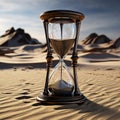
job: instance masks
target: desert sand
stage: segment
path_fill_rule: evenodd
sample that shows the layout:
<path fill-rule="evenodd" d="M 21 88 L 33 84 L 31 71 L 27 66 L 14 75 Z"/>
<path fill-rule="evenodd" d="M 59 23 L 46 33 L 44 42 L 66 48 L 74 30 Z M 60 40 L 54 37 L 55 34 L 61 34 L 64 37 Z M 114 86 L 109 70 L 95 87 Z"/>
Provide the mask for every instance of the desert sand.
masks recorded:
<path fill-rule="evenodd" d="M 21 47 L 3 49 L 4 53 L 0 57 L 0 120 L 64 120 L 62 119 L 69 120 L 120 120 L 120 54 L 102 53 L 98 52 L 92 53 L 94 52 L 79 53 L 78 66 L 77 71 L 78 69 L 78 84 L 81 91 L 87 99 L 84 104 L 54 105 L 42 105 L 37 102 L 36 97 L 42 93 L 43 89 L 45 80 L 46 72 L 46 54 L 42 48 L 38 48 L 36 44 L 33 46 L 19 46 Z M 67 60 L 68 66 L 70 62 L 70 55 L 68 55 Z M 55 55 L 54 61 L 57 59 Z M 8 52 L 10 50 L 13 52 Z"/>

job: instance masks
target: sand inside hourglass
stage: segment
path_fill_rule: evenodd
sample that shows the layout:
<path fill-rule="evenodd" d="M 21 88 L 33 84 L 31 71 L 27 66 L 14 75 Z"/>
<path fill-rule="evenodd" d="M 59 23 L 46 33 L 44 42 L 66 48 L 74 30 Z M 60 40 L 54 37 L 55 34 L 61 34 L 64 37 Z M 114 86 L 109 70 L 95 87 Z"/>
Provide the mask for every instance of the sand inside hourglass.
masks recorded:
<path fill-rule="evenodd" d="M 60 71 L 62 71 L 61 74 L 61 78 L 58 78 L 58 80 L 56 82 L 49 85 L 49 90 L 52 94 L 53 95 L 59 96 L 60 95 L 66 95 L 64 96 L 68 95 L 72 95 L 72 94 L 74 87 L 74 86 L 63 79 L 62 76 L 63 72 L 62 74 L 63 71 L 62 64 L 61 62 Z M 57 40 L 51 39 L 51 44 L 56 53 L 59 55 L 60 59 L 64 59 L 63 58 L 68 52 L 72 46 L 74 42 L 74 39 L 64 40 Z"/>
<path fill-rule="evenodd" d="M 59 96 L 62 95 L 62 96 L 65 95 L 65 96 L 72 95 L 72 94 L 74 87 L 72 84 L 68 83 L 67 82 L 63 80 L 60 80 L 54 83 L 49 85 L 49 90 L 52 94 L 53 95 Z"/>
<path fill-rule="evenodd" d="M 66 55 L 72 46 L 74 42 L 74 39 L 64 40 L 59 40 L 51 39 L 51 44 L 56 53 L 62 58 L 65 56 L 63 55 Z"/>

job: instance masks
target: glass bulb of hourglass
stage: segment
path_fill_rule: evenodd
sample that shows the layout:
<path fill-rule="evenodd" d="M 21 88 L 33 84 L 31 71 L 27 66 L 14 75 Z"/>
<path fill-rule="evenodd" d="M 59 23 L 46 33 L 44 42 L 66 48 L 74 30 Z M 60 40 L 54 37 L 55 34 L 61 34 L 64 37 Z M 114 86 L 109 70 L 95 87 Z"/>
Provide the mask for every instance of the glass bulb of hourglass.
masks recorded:
<path fill-rule="evenodd" d="M 72 84 L 73 78 L 69 71 L 66 69 L 68 69 L 64 62 L 63 61 L 59 61 L 59 62 L 56 66 L 51 74 L 50 79 L 51 80 L 49 86 L 49 90 L 52 95 L 72 95 L 74 89 L 73 82 Z"/>
<path fill-rule="evenodd" d="M 51 45 L 55 52 L 58 56 L 59 57 L 59 61 L 57 65 L 55 67 L 50 76 L 49 85 L 49 90 L 52 95 L 72 95 L 74 88 L 73 82 L 73 78 L 70 72 L 68 67 L 67 66 L 64 61 L 65 56 L 69 51 L 73 45 L 74 44 L 75 34 L 75 27 L 74 23 L 69 23 L 65 24 L 62 22 L 60 23 L 52 23 L 50 24 L 49 33 L 50 41 Z"/>
<path fill-rule="evenodd" d="M 69 23 L 65 24 L 63 23 L 67 21 L 64 20 L 62 21 L 60 22 L 62 23 L 55 22 L 57 23 L 50 23 L 49 26 L 49 36 L 51 44 L 54 50 L 58 55 L 60 58 L 63 58 L 68 52 L 73 45 L 75 37 L 76 30 L 75 25 L 75 23 Z"/>

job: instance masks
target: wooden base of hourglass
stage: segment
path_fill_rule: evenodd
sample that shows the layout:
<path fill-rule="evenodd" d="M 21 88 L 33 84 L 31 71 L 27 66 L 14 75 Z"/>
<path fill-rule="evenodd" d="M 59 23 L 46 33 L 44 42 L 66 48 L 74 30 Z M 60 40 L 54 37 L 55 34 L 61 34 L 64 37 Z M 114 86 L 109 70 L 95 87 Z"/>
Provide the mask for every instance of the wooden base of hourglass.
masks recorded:
<path fill-rule="evenodd" d="M 44 91 L 40 96 L 37 97 L 37 101 L 39 101 L 41 105 L 42 104 L 49 104 L 53 105 L 58 104 L 81 104 L 85 102 L 86 101 L 86 97 L 80 93 L 79 93 L 78 89 L 75 89 L 75 91 L 74 95 L 67 95 L 67 96 L 65 95 L 61 96 L 63 95 L 58 96 L 54 95 L 50 95 L 47 90 L 48 90 L 47 87 L 48 89 L 48 84 L 46 81 L 47 85 L 46 83 Z M 77 58 L 78 57 L 74 56 L 72 58 L 73 63 L 72 61 L 74 72 L 75 75 L 76 73 L 75 69 L 77 62 Z M 52 56 L 48 56 L 47 58 L 48 68 L 50 67 L 52 60 Z M 74 84 L 75 84 L 76 88 L 78 88 L 76 81 Z"/>
<path fill-rule="evenodd" d="M 81 94 L 82 95 L 72 96 L 55 96 L 45 95 L 43 94 L 37 97 L 37 101 L 38 101 L 42 104 L 48 104 L 55 105 L 59 105 L 62 104 L 60 105 L 65 104 L 81 104 L 85 102 L 86 98 L 86 97 Z"/>

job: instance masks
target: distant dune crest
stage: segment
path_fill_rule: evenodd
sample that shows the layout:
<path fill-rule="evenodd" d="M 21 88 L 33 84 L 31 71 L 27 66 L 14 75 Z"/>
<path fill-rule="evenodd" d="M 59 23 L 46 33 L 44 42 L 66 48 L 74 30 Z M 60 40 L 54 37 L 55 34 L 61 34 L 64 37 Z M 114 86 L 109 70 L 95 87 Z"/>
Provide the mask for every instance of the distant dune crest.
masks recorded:
<path fill-rule="evenodd" d="M 91 51 L 100 51 L 113 50 L 114 48 L 114 52 L 116 49 L 118 51 L 120 48 L 120 38 L 116 39 L 117 40 L 112 40 L 105 35 L 99 35 L 95 33 L 93 33 L 91 34 L 83 40 L 78 43 L 82 46 L 82 50 L 84 51 L 88 51 L 86 52 Z"/>
<path fill-rule="evenodd" d="M 40 44 L 40 43 L 37 39 L 31 38 L 31 36 L 27 33 L 25 33 L 24 29 L 19 28 L 15 30 L 14 27 L 9 28 L 11 29 L 6 30 L 6 32 L 1 36 L 0 37 L 0 46 L 4 46 L 13 47 L 19 46 L 27 44 Z"/>
<path fill-rule="evenodd" d="M 109 38 L 105 35 L 98 35 L 95 33 L 93 33 L 91 34 L 82 41 L 82 42 L 84 45 L 93 44 L 99 44 L 106 43 L 111 41 L 110 38 Z"/>

